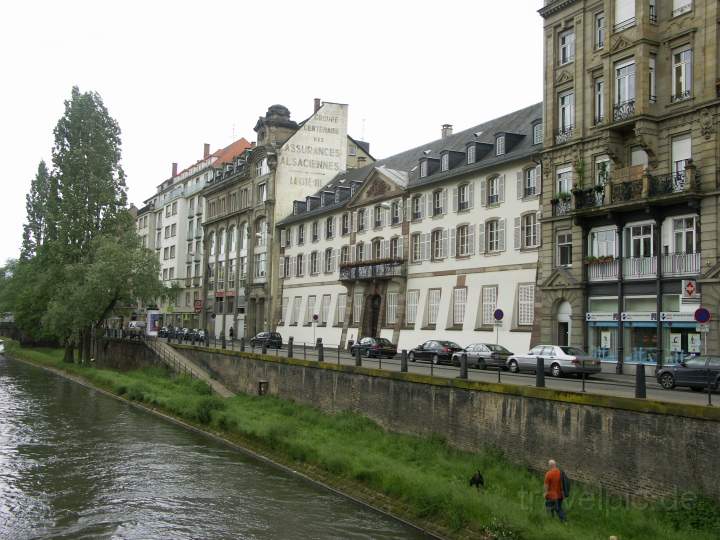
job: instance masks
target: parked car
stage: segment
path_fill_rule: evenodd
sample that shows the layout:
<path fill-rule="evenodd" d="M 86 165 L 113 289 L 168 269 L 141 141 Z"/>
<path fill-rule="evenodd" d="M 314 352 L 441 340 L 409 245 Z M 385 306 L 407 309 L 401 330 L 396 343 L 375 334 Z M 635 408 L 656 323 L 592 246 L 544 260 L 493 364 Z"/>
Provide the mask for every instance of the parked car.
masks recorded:
<path fill-rule="evenodd" d="M 451 363 L 452 354 L 463 350 L 458 344 L 451 341 L 441 340 L 429 340 L 408 352 L 408 360 L 412 362 L 418 361 L 427 361 L 435 364 L 446 363 Z"/>
<path fill-rule="evenodd" d="M 160 328 L 160 329 L 158 332 L 158 337 L 165 338 L 169 337 L 168 336 L 169 331 L 168 327 L 164 326 Z"/>
<path fill-rule="evenodd" d="M 506 368 L 508 359 L 513 353 L 501 345 L 482 343 L 476 343 L 470 345 L 460 352 L 453 354 L 452 359 L 452 364 L 456 366 L 460 366 L 463 352 L 467 354 L 467 359 L 468 367 L 474 367 L 480 369 L 484 369 L 488 366 Z"/>
<path fill-rule="evenodd" d="M 282 337 L 280 333 L 274 332 L 262 332 L 257 334 L 257 335 L 250 339 L 250 345 L 254 347 L 262 347 L 264 343 L 267 348 L 273 348 L 280 349 L 282 346 Z"/>
<path fill-rule="evenodd" d="M 683 361 L 678 364 L 665 366 L 658 371 L 656 375 L 658 382 L 664 389 L 668 390 L 678 387 L 689 387 L 691 390 L 698 391 L 706 389 L 709 381 L 713 390 L 720 390 L 720 357 L 704 356 L 697 356 Z"/>
<path fill-rule="evenodd" d="M 198 329 L 196 335 L 195 339 L 200 342 L 204 342 L 205 340 L 206 335 L 204 330 L 202 329 Z"/>
<path fill-rule="evenodd" d="M 397 346 L 392 344 L 388 339 L 384 338 L 363 337 L 350 347 L 350 352 L 353 356 L 356 354 L 356 350 L 359 349 L 362 355 L 368 358 L 373 357 L 381 358 L 382 357 L 393 358 L 397 353 Z"/>
<path fill-rule="evenodd" d="M 538 358 L 544 358 L 544 371 L 554 377 L 558 377 L 568 374 L 595 374 L 601 371 L 601 361 L 591 356 L 580 348 L 570 346 L 538 345 L 525 354 L 510 356 L 507 361 L 507 367 L 511 372 L 530 371 L 535 372 Z"/>

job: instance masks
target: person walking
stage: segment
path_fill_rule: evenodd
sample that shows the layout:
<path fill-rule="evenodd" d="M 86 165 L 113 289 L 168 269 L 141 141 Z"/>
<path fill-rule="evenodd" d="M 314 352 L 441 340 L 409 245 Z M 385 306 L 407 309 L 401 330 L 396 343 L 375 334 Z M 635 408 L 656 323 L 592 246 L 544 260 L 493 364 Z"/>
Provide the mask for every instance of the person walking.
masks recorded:
<path fill-rule="evenodd" d="M 231 342 L 234 340 L 234 330 L 232 326 L 231 326 L 229 330 L 229 338 Z"/>
<path fill-rule="evenodd" d="M 545 504 L 547 512 L 552 516 L 557 515 L 561 522 L 565 522 L 566 517 L 562 507 L 562 503 L 564 498 L 564 493 L 562 477 L 562 473 L 558 467 L 555 460 L 551 459 L 548 462 L 549 470 L 545 473 L 544 484 Z"/>

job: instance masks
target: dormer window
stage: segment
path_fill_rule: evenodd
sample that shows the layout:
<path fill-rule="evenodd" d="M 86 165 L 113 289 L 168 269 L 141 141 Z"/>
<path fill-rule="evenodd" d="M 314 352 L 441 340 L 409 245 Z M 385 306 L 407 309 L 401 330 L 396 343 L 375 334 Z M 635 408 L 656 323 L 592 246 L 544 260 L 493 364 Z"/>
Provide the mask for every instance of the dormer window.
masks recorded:
<path fill-rule="evenodd" d="M 420 169 L 419 174 L 420 178 L 423 178 L 427 176 L 428 170 L 428 165 L 427 161 L 422 161 L 420 164 Z"/>
<path fill-rule="evenodd" d="M 501 135 L 496 138 L 496 155 L 504 155 L 505 153 L 505 135 Z"/>
<path fill-rule="evenodd" d="M 543 140 L 543 124 L 541 123 L 536 123 L 533 127 L 533 144 L 541 144 Z"/>
<path fill-rule="evenodd" d="M 471 164 L 475 163 L 476 159 L 476 148 L 474 144 L 467 148 L 467 164 Z"/>
<path fill-rule="evenodd" d="M 441 171 L 445 172 L 449 170 L 449 154 L 447 153 L 441 157 Z"/>

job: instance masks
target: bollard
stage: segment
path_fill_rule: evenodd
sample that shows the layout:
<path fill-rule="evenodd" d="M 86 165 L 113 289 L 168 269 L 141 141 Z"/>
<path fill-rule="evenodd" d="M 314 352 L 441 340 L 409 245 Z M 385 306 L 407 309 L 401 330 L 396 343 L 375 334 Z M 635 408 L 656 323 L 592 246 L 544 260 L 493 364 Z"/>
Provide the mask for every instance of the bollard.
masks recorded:
<path fill-rule="evenodd" d="M 265 355 L 267 354 L 267 343 L 265 340 L 262 345 L 261 350 L 262 354 Z"/>
<path fill-rule="evenodd" d="M 501 374 L 502 368 L 499 364 L 498 366 L 498 373 L 497 382 L 500 383 L 501 383 Z"/>
<path fill-rule="evenodd" d="M 244 336 L 240 338 L 240 350 L 241 352 L 245 352 L 245 340 Z"/>
<path fill-rule="evenodd" d="M 362 360 L 360 347 L 355 348 L 355 365 L 358 366 L 362 366 Z"/>
<path fill-rule="evenodd" d="M 226 349 L 226 342 L 224 334 L 221 337 L 221 347 L 222 349 Z"/>
<path fill-rule="evenodd" d="M 192 336 L 191 343 L 192 346 L 195 346 L 195 341 L 196 337 L 194 333 Z"/>
<path fill-rule="evenodd" d="M 467 379 L 468 377 L 467 357 L 467 353 L 463 352 L 461 356 L 460 373 L 459 378 L 463 379 Z"/>
<path fill-rule="evenodd" d="M 538 356 L 536 364 L 536 387 L 545 387 L 544 361 L 544 358 Z"/>
<path fill-rule="evenodd" d="M 340 365 L 340 346 L 338 345 L 336 349 L 337 355 L 337 365 Z"/>
<path fill-rule="evenodd" d="M 288 359 L 293 357 L 293 353 L 294 337 L 293 338 L 292 336 L 288 338 L 287 349 L 287 355 Z"/>
<path fill-rule="evenodd" d="M 401 366 L 400 371 L 403 372 L 407 372 L 408 370 L 407 355 L 407 351 L 408 350 L 404 349 L 401 352 Z"/>
<path fill-rule="evenodd" d="M 707 406 L 713 406 L 712 401 L 712 390 L 713 386 L 712 377 L 712 371 L 709 364 L 709 357 L 706 360 L 706 366 L 708 375 L 707 388 Z M 715 385 L 716 389 L 720 390 L 720 379 L 718 379 L 718 384 Z"/>
<path fill-rule="evenodd" d="M 307 343 L 303 342 L 303 359 L 306 360 L 307 360 L 307 355 L 306 344 Z"/>
<path fill-rule="evenodd" d="M 646 398 L 646 389 L 645 370 L 645 366 L 642 362 L 636 365 L 635 384 L 635 397 L 642 399 Z"/>
<path fill-rule="evenodd" d="M 318 350 L 318 362 L 323 362 L 324 360 L 324 347 L 321 339 L 318 339 L 318 346 L 317 344 Z"/>

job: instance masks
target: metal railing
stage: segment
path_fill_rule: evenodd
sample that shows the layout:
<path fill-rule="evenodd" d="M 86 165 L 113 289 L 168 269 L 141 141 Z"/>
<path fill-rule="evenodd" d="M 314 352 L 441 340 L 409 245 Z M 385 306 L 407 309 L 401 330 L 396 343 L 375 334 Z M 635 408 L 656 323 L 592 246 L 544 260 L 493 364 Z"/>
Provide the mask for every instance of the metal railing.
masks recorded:
<path fill-rule="evenodd" d="M 355 263 L 353 265 L 341 267 L 339 271 L 339 280 L 361 280 L 381 278 L 400 277 L 406 275 L 406 266 L 404 261 L 399 260 L 379 261 L 375 262 L 369 262 L 365 264 Z"/>
<path fill-rule="evenodd" d="M 672 17 L 675 17 L 690 11 L 692 10 L 692 6 L 693 4 L 692 0 L 689 0 L 689 1 L 682 5 L 676 8 L 672 11 Z"/>
<path fill-rule="evenodd" d="M 618 277 L 618 259 L 614 259 L 610 261 L 596 261 L 588 264 L 588 281 L 615 281 Z"/>
<path fill-rule="evenodd" d="M 622 121 L 635 116 L 635 100 L 634 99 L 615 104 L 613 108 L 613 118 L 615 122 Z"/>
<path fill-rule="evenodd" d="M 562 216 L 570 214 L 572 211 L 572 204 L 571 199 L 561 199 L 553 201 L 553 216 Z"/>
<path fill-rule="evenodd" d="M 605 186 L 599 184 L 598 189 L 594 187 L 574 191 L 573 193 L 575 201 L 575 209 L 581 209 L 599 207 L 604 204 L 605 194 Z"/>
<path fill-rule="evenodd" d="M 651 257 L 632 257 L 623 259 L 623 275 L 624 279 L 639 279 L 655 277 L 657 273 L 657 257 L 653 256 Z"/>
<path fill-rule="evenodd" d="M 630 18 L 620 22 L 614 25 L 613 28 L 614 32 L 620 32 L 632 27 L 636 24 L 636 19 L 634 16 Z"/>
<path fill-rule="evenodd" d="M 574 125 L 570 125 L 563 128 L 559 128 L 555 136 L 555 144 L 563 144 L 569 141 L 573 135 L 574 131 Z"/>
<path fill-rule="evenodd" d="M 671 103 L 680 102 L 678 101 L 683 101 L 690 98 L 691 96 L 691 90 L 688 89 L 678 94 L 673 94 L 670 99 Z"/>
<path fill-rule="evenodd" d="M 611 194 L 612 202 L 620 202 L 640 199 L 642 195 L 643 182 L 641 178 L 640 180 L 633 180 L 611 184 L 612 193 Z"/>
<path fill-rule="evenodd" d="M 701 263 L 701 254 L 699 253 L 675 253 L 662 256 L 662 276 L 668 276 L 696 275 L 700 273 Z"/>
<path fill-rule="evenodd" d="M 650 196 L 662 195 L 681 192 L 685 190 L 687 176 L 685 171 L 678 172 L 661 175 L 653 175 L 650 178 L 649 193 Z"/>

